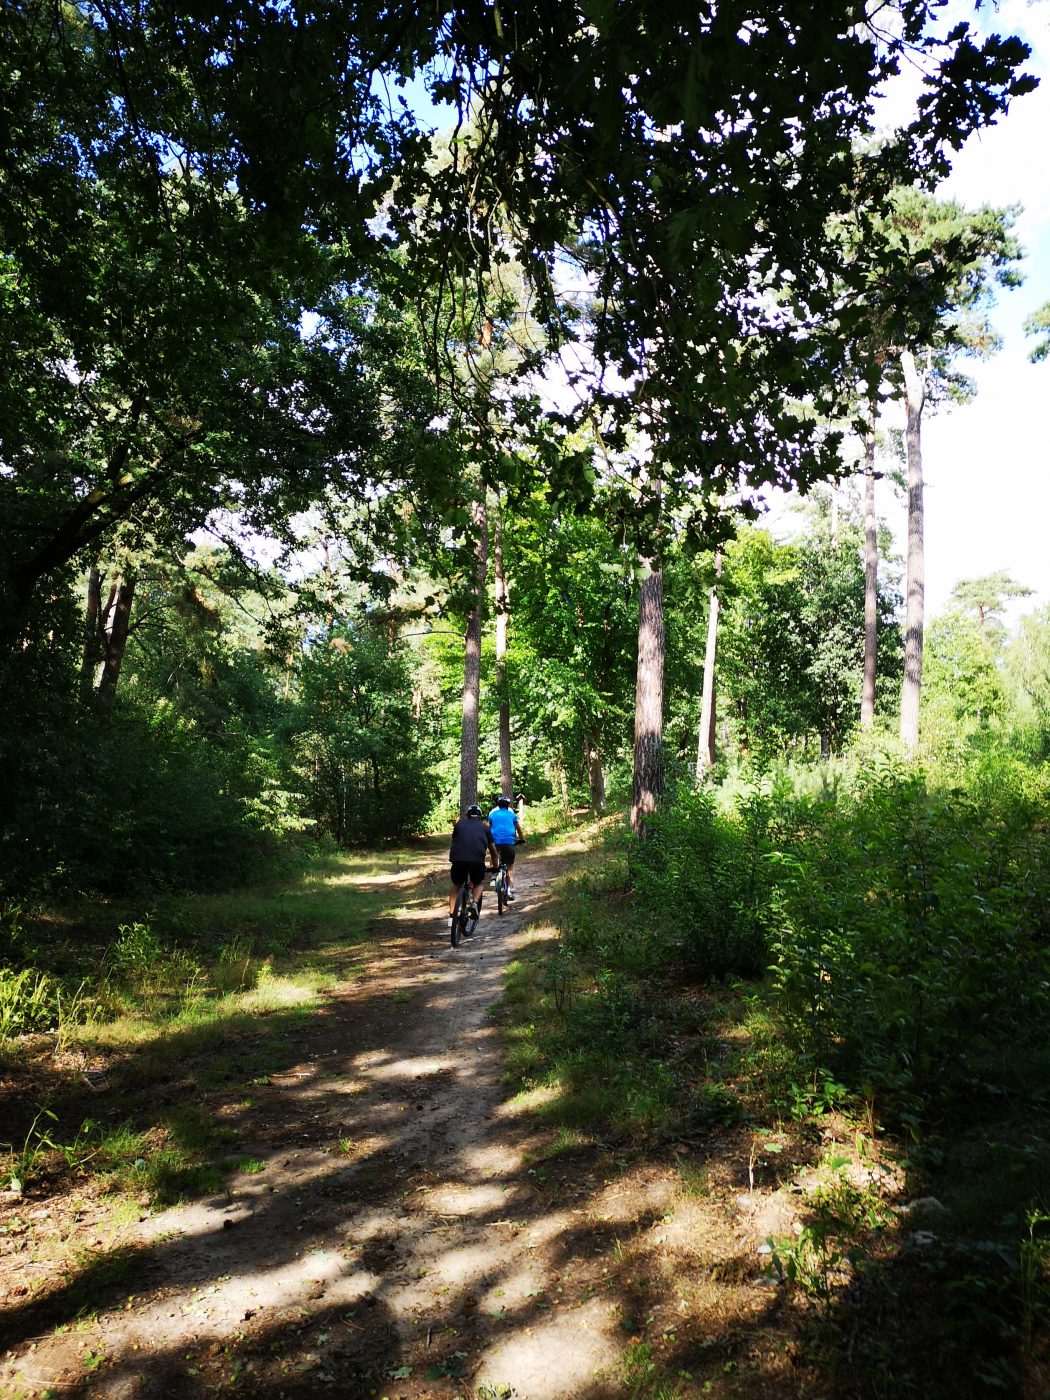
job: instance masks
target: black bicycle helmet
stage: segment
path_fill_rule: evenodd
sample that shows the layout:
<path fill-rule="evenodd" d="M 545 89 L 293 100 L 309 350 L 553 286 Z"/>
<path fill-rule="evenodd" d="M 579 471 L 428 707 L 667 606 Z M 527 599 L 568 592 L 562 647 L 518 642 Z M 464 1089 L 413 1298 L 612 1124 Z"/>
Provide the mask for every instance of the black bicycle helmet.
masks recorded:
<path fill-rule="evenodd" d="M 469 806 L 466 811 L 466 816 L 469 818 L 475 818 L 480 819 L 482 816 L 482 811 L 479 805 L 475 803 Z"/>
<path fill-rule="evenodd" d="M 497 799 L 497 805 L 502 808 L 511 806 L 511 799 L 505 795 L 500 795 Z"/>

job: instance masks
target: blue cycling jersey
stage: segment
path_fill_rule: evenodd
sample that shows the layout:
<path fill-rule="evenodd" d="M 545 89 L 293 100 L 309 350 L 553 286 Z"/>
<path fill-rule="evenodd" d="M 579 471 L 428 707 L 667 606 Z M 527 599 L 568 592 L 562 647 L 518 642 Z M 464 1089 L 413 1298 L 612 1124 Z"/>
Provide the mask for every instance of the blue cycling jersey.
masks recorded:
<path fill-rule="evenodd" d="M 492 831 L 493 842 L 497 845 L 515 845 L 515 817 L 513 811 L 509 808 L 496 807 L 489 814 L 488 820 Z"/>

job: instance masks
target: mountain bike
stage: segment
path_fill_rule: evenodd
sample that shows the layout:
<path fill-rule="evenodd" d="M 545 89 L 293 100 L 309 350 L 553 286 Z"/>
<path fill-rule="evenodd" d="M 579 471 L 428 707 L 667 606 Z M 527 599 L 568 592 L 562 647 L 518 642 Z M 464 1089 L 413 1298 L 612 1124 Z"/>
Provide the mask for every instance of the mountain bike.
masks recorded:
<path fill-rule="evenodd" d="M 481 913 L 471 916 L 470 911 L 472 896 L 472 884 L 469 873 L 458 891 L 450 922 L 450 940 L 452 948 L 457 948 L 463 937 L 472 937 L 476 929 Z"/>
<path fill-rule="evenodd" d="M 508 902 L 509 880 L 509 870 L 505 859 L 501 859 L 494 884 L 496 892 L 498 913 L 502 915 Z"/>
<path fill-rule="evenodd" d="M 496 878 L 493 883 L 496 891 L 498 911 L 501 916 L 505 908 L 509 903 L 509 868 L 505 859 L 501 858 Z M 525 843 L 522 838 L 515 844 L 519 847 Z"/>

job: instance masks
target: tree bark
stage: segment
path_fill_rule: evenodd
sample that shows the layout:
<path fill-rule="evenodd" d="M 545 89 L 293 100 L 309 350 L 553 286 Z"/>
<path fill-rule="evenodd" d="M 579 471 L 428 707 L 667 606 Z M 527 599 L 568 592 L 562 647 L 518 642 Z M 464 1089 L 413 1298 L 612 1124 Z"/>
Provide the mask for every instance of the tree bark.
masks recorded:
<path fill-rule="evenodd" d="M 865 587 L 864 610 L 865 631 L 864 640 L 863 684 L 860 719 L 862 727 L 870 728 L 874 725 L 877 670 L 877 588 L 878 570 L 877 525 L 875 509 L 875 425 L 876 404 L 872 401 L 868 429 L 865 438 L 864 461 L 865 491 L 864 523 L 865 535 Z"/>
<path fill-rule="evenodd" d="M 587 764 L 591 809 L 599 813 L 604 810 L 606 799 L 606 790 L 601 741 L 597 734 L 587 733 L 584 737 L 584 752 Z"/>
<path fill-rule="evenodd" d="M 568 772 L 564 750 L 564 746 L 560 744 L 554 767 L 561 796 L 562 809 L 568 813 L 569 807 L 569 793 Z"/>
<path fill-rule="evenodd" d="M 105 642 L 101 666 L 96 689 L 100 708 L 107 714 L 112 711 L 116 690 L 125 653 L 136 583 L 135 575 L 122 573 L 118 575 L 112 586 L 103 619 Z"/>
<path fill-rule="evenodd" d="M 493 542 L 494 585 L 496 609 L 495 642 L 496 682 L 499 703 L 498 723 L 501 785 L 501 793 L 513 799 L 513 781 L 510 726 L 510 707 L 506 689 L 506 657 L 508 646 L 509 612 L 509 589 L 503 563 L 501 517 L 498 507 L 494 519 Z"/>
<path fill-rule="evenodd" d="M 723 557 L 720 549 L 715 556 L 714 565 L 715 579 L 710 592 L 708 625 L 702 688 L 702 694 L 697 761 L 695 779 L 697 787 L 703 782 L 705 775 L 713 766 L 715 758 L 716 734 L 716 707 L 715 672 L 717 649 L 717 634 L 720 605 L 718 582 L 722 573 Z"/>
<path fill-rule="evenodd" d="M 664 782 L 662 745 L 665 643 L 662 569 L 653 569 L 642 581 L 639 594 L 639 618 L 634 743 L 633 796 L 631 812 L 631 827 L 638 836 L 644 836 L 647 817 L 654 811 L 662 794 Z"/>
<path fill-rule="evenodd" d="M 901 353 L 907 415 L 908 523 L 904 673 L 899 736 L 908 750 L 914 750 L 918 743 L 924 623 L 924 510 L 921 441 L 921 418 L 924 405 L 925 384 L 910 350 Z"/>
<path fill-rule="evenodd" d="M 95 560 L 89 571 L 83 627 L 83 641 L 80 680 L 81 695 L 86 701 L 93 694 L 96 669 L 99 663 L 102 602 L 101 598 L 102 576 Z"/>
<path fill-rule="evenodd" d="M 472 503 L 471 517 L 475 538 L 474 595 L 465 636 L 464 682 L 462 708 L 460 798 L 460 814 L 478 800 L 478 737 L 482 619 L 488 558 L 488 534 L 486 506 L 483 495 Z"/>

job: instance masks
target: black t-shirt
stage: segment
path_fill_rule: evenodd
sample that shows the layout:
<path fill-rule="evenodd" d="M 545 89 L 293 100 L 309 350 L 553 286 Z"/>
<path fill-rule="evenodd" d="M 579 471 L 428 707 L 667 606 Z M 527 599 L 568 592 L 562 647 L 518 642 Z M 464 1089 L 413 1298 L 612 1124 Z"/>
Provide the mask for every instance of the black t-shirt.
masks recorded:
<path fill-rule="evenodd" d="M 489 839 L 489 829 L 487 823 L 478 818 L 466 818 L 458 820 L 453 829 L 449 858 L 452 862 L 476 865 L 485 863 Z"/>

